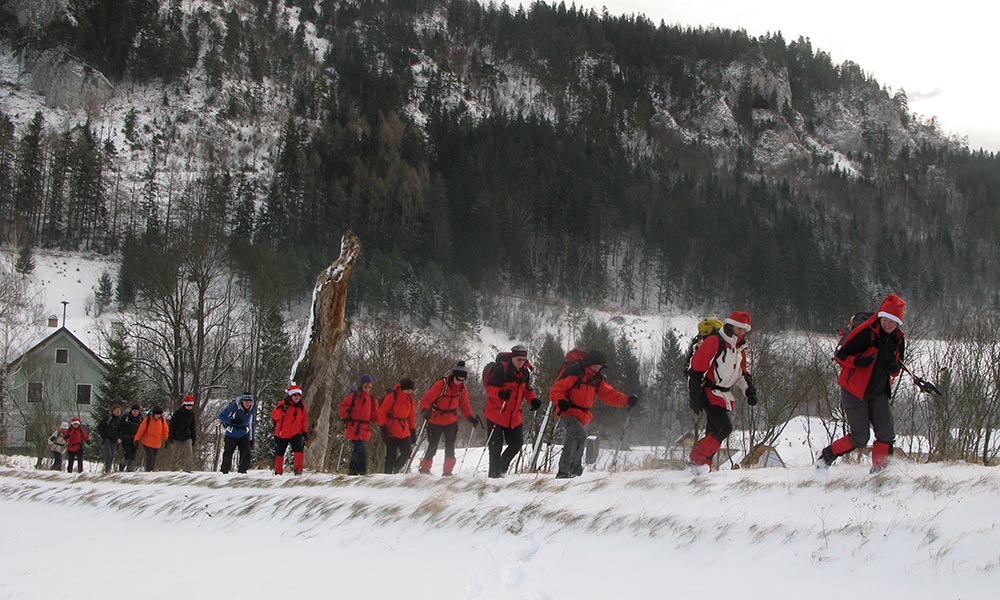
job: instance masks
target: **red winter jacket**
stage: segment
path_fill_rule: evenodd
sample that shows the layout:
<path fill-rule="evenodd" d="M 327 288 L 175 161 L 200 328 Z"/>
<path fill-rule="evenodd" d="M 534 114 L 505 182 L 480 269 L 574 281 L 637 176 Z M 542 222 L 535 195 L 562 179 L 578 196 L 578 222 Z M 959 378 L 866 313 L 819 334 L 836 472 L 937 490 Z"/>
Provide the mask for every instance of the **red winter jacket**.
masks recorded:
<path fill-rule="evenodd" d="M 340 417 L 345 421 L 345 434 L 347 439 L 355 441 L 369 441 L 372 433 L 372 422 L 379 422 L 379 408 L 377 403 L 368 392 L 358 390 L 352 392 L 341 402 L 339 410 Z"/>
<path fill-rule="evenodd" d="M 457 422 L 459 409 L 466 418 L 473 416 L 466 387 L 464 382 L 455 382 L 451 375 L 447 377 L 439 379 L 429 388 L 420 401 L 419 410 L 431 410 L 431 416 L 427 421 L 432 424 L 444 426 Z"/>
<path fill-rule="evenodd" d="M 522 402 L 533 400 L 536 396 L 535 390 L 530 387 L 530 374 L 528 362 L 521 369 L 515 369 L 512 363 L 507 359 L 496 363 L 492 370 L 489 382 L 484 382 L 487 393 L 485 415 L 488 420 L 504 428 L 514 428 L 522 425 Z M 499 396 L 505 389 L 509 394 L 505 401 Z"/>
<path fill-rule="evenodd" d="M 881 336 L 895 336 L 895 347 L 894 358 L 887 371 L 881 371 L 882 375 L 888 375 L 888 386 L 899 373 L 905 351 L 905 341 L 903 331 L 899 326 L 890 334 L 885 333 L 881 328 L 877 312 L 849 333 L 835 355 L 836 361 L 842 368 L 838 381 L 838 384 L 856 398 L 863 400 L 876 367 Z M 863 367 L 856 366 L 855 361 L 860 358 L 867 360 L 871 356 L 871 363 Z"/>
<path fill-rule="evenodd" d="M 745 350 L 746 346 L 742 337 L 726 336 L 723 330 L 707 337 L 691 357 L 690 370 L 704 374 L 706 396 L 710 404 L 722 407 L 730 411 L 734 409 L 735 397 L 730 389 L 738 384 L 745 385 L 744 375 L 749 374 Z"/>
<path fill-rule="evenodd" d="M 84 430 L 82 426 L 76 427 L 72 426 L 63 434 L 67 444 L 67 450 L 71 452 L 75 452 L 80 450 L 83 442 L 89 442 L 90 440 L 89 434 Z"/>
<path fill-rule="evenodd" d="M 587 425 L 593 418 L 591 410 L 595 402 L 595 397 L 605 403 L 613 406 L 622 407 L 627 406 L 628 396 L 615 389 L 605 381 L 602 375 L 577 363 L 572 363 L 566 367 L 561 378 L 556 381 L 550 388 L 549 397 L 554 404 L 558 405 L 559 400 L 566 399 L 571 403 L 572 407 L 558 415 L 574 415 L 583 425 Z"/>
<path fill-rule="evenodd" d="M 409 437 L 416 427 L 414 395 L 403 392 L 397 384 L 393 390 L 383 397 L 378 409 L 378 423 L 386 428 L 386 433 L 391 437 L 399 439 Z"/>
<path fill-rule="evenodd" d="M 272 412 L 271 417 L 275 424 L 274 437 L 282 439 L 289 439 L 301 434 L 308 434 L 308 418 L 306 406 L 301 400 L 301 396 L 297 395 L 299 402 L 293 402 L 288 398 L 281 400 Z"/>

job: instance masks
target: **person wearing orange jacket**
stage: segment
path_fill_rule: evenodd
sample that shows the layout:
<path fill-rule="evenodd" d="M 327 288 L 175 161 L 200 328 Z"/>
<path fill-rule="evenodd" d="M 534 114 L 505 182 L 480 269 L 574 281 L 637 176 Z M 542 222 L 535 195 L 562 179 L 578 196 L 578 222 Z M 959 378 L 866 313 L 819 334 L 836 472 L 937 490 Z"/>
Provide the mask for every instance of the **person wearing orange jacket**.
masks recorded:
<path fill-rule="evenodd" d="M 634 395 L 627 395 L 617 390 L 604 380 L 604 370 L 608 364 L 603 354 L 596 350 L 589 350 L 579 362 L 572 362 L 568 364 L 557 381 L 551 386 L 549 393 L 550 401 L 557 406 L 558 426 L 565 430 L 565 439 L 556 477 L 560 479 L 575 477 L 583 474 L 582 462 L 587 435 L 586 427 L 593 418 L 592 411 L 596 398 L 612 406 L 633 408 L 638 402 L 638 397 Z"/>
<path fill-rule="evenodd" d="M 531 367 L 527 357 L 527 348 L 519 344 L 512 347 L 510 353 L 502 353 L 489 373 L 488 380 L 483 382 L 487 393 L 485 413 L 487 424 L 489 463 L 488 477 L 493 478 L 503 477 L 507 473 L 509 466 L 520 450 L 523 443 L 523 429 L 522 402 L 529 402 L 532 410 L 537 410 L 541 403 L 530 383 L 530 373 Z M 503 448 L 505 442 L 507 447 Z"/>
<path fill-rule="evenodd" d="M 690 469 L 697 474 L 709 473 L 716 453 L 725 439 L 731 434 L 733 427 L 729 412 L 733 410 L 735 405 L 734 387 L 742 386 L 749 406 L 757 404 L 757 392 L 748 368 L 745 337 L 751 329 L 751 317 L 748 312 L 736 311 L 723 321 L 723 328 L 706 337 L 691 358 L 689 372 L 689 400 L 691 408 L 697 413 L 706 412 L 706 434 L 693 446 L 687 462 Z"/>
<path fill-rule="evenodd" d="M 440 439 L 444 436 L 445 448 L 445 458 L 442 476 L 452 476 L 456 462 L 455 446 L 458 429 L 458 415 L 459 409 L 468 422 L 474 426 L 480 421 L 473 416 L 465 383 L 468 373 L 464 361 L 459 361 L 448 376 L 443 377 L 433 384 L 422 397 L 419 407 L 421 415 L 426 422 L 428 445 L 426 452 L 420 463 L 419 472 L 429 475 Z"/>
<path fill-rule="evenodd" d="M 162 407 L 154 406 L 152 413 L 143 420 L 134 438 L 137 446 L 141 445 L 145 452 L 145 470 L 149 472 L 154 471 L 158 452 L 162 445 L 169 437 L 169 425 L 163 417 Z"/>
<path fill-rule="evenodd" d="M 372 422 L 379 422 L 379 409 L 377 401 L 371 396 L 374 380 L 369 374 L 363 374 L 360 379 L 358 388 L 354 389 L 340 404 L 339 412 L 345 428 L 345 437 L 352 442 L 352 452 L 348 469 L 348 476 L 366 475 L 368 457 L 367 446 L 372 434 Z"/>
<path fill-rule="evenodd" d="M 395 474 L 405 467 L 417 438 L 414 395 L 416 386 L 411 378 L 404 378 L 382 398 L 378 410 L 378 420 L 386 450 L 384 470 L 386 474 Z"/>
<path fill-rule="evenodd" d="M 82 472 L 83 468 L 82 459 L 83 456 L 82 443 L 89 443 L 90 439 L 89 435 L 85 429 L 81 426 L 81 420 L 77 417 L 72 417 L 69 428 L 64 435 L 68 454 L 68 472 L 72 473 L 74 460 L 76 460 L 78 468 L 76 472 Z"/>
<path fill-rule="evenodd" d="M 834 441 L 822 451 L 816 462 L 817 467 L 827 468 L 840 456 L 858 448 L 866 448 L 870 435 L 870 429 L 874 429 L 875 437 L 871 454 L 873 474 L 884 469 L 891 454 L 895 437 L 890 401 L 891 382 L 901 372 L 905 349 L 905 339 L 901 326 L 906 302 L 895 294 L 889 294 L 883 301 L 878 311 L 849 332 L 836 351 L 835 359 L 842 369 L 837 383 L 841 386 L 841 404 L 848 423 L 849 434 Z"/>
<path fill-rule="evenodd" d="M 293 383 L 286 390 L 286 398 L 280 401 L 272 411 L 271 417 L 275 424 L 274 436 L 275 446 L 274 471 L 276 475 L 282 475 L 286 450 L 290 444 L 293 452 L 293 471 L 295 475 L 299 475 L 303 472 L 304 460 L 304 443 L 308 436 L 308 417 L 306 407 L 302 401 L 302 391 L 301 387 Z"/>

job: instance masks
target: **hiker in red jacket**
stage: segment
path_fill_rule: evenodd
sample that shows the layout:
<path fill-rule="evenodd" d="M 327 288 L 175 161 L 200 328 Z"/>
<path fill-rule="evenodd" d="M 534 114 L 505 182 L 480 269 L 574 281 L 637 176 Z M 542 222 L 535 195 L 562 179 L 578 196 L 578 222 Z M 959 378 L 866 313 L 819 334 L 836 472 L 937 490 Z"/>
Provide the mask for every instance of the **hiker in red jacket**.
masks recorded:
<path fill-rule="evenodd" d="M 586 426 L 594 418 L 591 411 L 596 399 L 612 406 L 633 408 L 638 402 L 638 397 L 634 395 L 627 395 L 617 390 L 605 381 L 603 372 L 607 365 L 606 359 L 600 351 L 591 350 L 586 352 L 580 360 L 568 363 L 550 389 L 549 393 L 550 401 L 557 405 L 558 426 L 563 428 L 566 435 L 556 478 L 561 479 L 575 477 L 583 474 L 582 462 L 587 434 Z"/>
<path fill-rule="evenodd" d="M 90 439 L 89 434 L 82 428 L 80 419 L 77 417 L 72 417 L 69 428 L 64 435 L 68 454 L 68 472 L 72 474 L 74 458 L 78 464 L 77 472 L 82 472 L 83 468 L 82 461 L 83 454 L 82 443 L 89 443 Z"/>
<path fill-rule="evenodd" d="M 302 388 L 293 383 L 286 389 L 286 398 L 280 401 L 272 411 L 271 417 L 275 424 L 274 436 L 275 446 L 274 471 L 277 476 L 282 474 L 287 447 L 291 445 L 293 453 L 293 470 L 295 475 L 299 475 L 303 472 L 304 460 L 304 443 L 308 436 L 308 419 L 307 410 L 302 400 Z"/>
<path fill-rule="evenodd" d="M 819 468 L 829 467 L 838 457 L 856 448 L 866 448 L 870 435 L 870 429 L 874 429 L 875 439 L 871 453 L 873 473 L 883 470 L 893 449 L 894 429 L 890 404 L 891 382 L 901 371 L 904 359 L 905 339 L 901 326 L 906 303 L 896 294 L 889 294 L 883 301 L 878 312 L 872 315 L 849 332 L 836 351 L 835 357 L 842 370 L 837 383 L 842 387 L 841 404 L 847 420 L 850 432 L 823 449 L 816 463 Z"/>
<path fill-rule="evenodd" d="M 689 394 L 691 407 L 697 414 L 704 410 L 707 416 L 706 433 L 692 448 L 688 461 L 689 466 L 696 474 L 710 471 L 714 456 L 724 440 L 729 436 L 733 428 L 729 412 L 734 409 L 735 399 L 732 387 L 743 386 L 748 405 L 754 406 L 757 402 L 757 392 L 747 365 L 745 336 L 751 329 L 751 318 L 748 312 L 736 311 L 723 321 L 722 329 L 706 337 L 691 358 L 689 373 Z"/>
<path fill-rule="evenodd" d="M 384 469 L 386 474 L 395 474 L 404 468 L 409 460 L 413 445 L 417 440 L 414 397 L 415 385 L 412 379 L 404 378 L 381 400 L 378 411 L 378 422 L 381 426 L 382 438 L 386 447 L 386 453 Z"/>
<path fill-rule="evenodd" d="M 349 464 L 348 475 L 365 475 L 367 471 L 367 444 L 370 440 L 372 433 L 372 422 L 378 422 L 378 404 L 371 394 L 374 379 L 369 374 L 363 374 L 360 379 L 358 388 L 353 390 L 341 403 L 339 409 L 340 416 L 344 423 L 346 439 L 351 440 L 353 448 Z"/>
<path fill-rule="evenodd" d="M 484 381 L 487 397 L 485 412 L 487 426 L 489 461 L 489 478 L 498 478 L 504 476 L 523 445 L 523 429 L 522 402 L 529 402 L 532 410 L 538 410 L 540 403 L 535 391 L 530 385 L 531 367 L 527 357 L 527 348 L 519 344 L 512 347 L 510 352 L 499 355 L 489 375 L 488 381 Z M 503 449 L 504 442 L 508 446 Z"/>
<path fill-rule="evenodd" d="M 444 436 L 445 448 L 445 458 L 442 476 L 452 476 L 455 463 L 455 446 L 458 429 L 458 412 L 461 411 L 466 420 L 474 426 L 480 421 L 473 416 L 465 383 L 468 373 L 464 361 L 459 361 L 452 371 L 447 377 L 443 377 L 433 384 L 422 397 L 419 407 L 421 415 L 426 422 L 428 445 L 426 452 L 420 463 L 419 472 L 429 475 L 440 439 Z"/>

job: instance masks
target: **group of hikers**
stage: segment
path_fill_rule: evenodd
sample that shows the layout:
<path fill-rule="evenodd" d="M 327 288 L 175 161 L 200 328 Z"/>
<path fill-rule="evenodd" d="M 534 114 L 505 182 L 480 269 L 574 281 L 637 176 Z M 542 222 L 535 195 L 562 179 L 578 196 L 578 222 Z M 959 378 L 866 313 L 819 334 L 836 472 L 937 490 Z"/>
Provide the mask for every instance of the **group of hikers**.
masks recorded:
<path fill-rule="evenodd" d="M 405 376 L 379 399 L 373 393 L 374 379 L 366 373 L 338 406 L 346 440 L 352 444 L 348 475 L 365 475 L 368 470 L 368 445 L 377 426 L 385 447 L 384 474 L 406 471 L 418 439 L 417 414 L 422 419 L 428 445 L 419 462 L 419 474 L 430 474 L 439 444 L 444 441 L 443 477 L 455 474 L 456 441 L 460 416 L 474 427 L 486 427 L 489 478 L 504 477 L 524 444 L 524 406 L 536 412 L 543 404 L 532 384 L 532 368 L 526 347 L 518 343 L 485 368 L 482 379 L 487 396 L 483 419 L 473 413 L 466 384 L 469 372 L 461 360 L 447 374 L 432 383 L 417 402 L 415 381 Z M 889 400 L 892 380 L 903 370 L 905 342 L 901 327 L 905 302 L 893 293 L 885 298 L 877 312 L 856 315 L 837 346 L 835 358 L 840 367 L 841 404 L 850 432 L 824 448 L 817 458 L 816 467 L 827 468 L 840 456 L 867 445 L 872 427 L 876 436 L 871 455 L 873 473 L 883 469 L 892 453 L 894 430 Z M 757 404 L 758 396 L 746 355 L 751 315 L 737 310 L 723 320 L 704 320 L 690 350 L 687 369 L 690 408 L 706 415 L 705 433 L 693 446 L 686 462 L 695 475 L 710 472 L 716 453 L 733 430 L 731 415 L 737 399 L 733 389 L 741 389 L 749 406 Z M 632 410 L 639 400 L 614 388 L 605 380 L 606 358 L 598 350 L 572 350 L 566 358 L 548 394 L 564 439 L 556 477 L 561 479 L 581 476 L 585 442 L 595 400 Z M 159 449 L 169 442 L 170 468 L 190 471 L 196 431 L 192 396 L 187 395 L 167 423 L 159 406 L 143 416 L 137 403 L 124 415 L 118 405 L 100 428 L 106 473 L 110 471 L 119 446 L 123 451 L 121 470 L 135 471 L 137 449 L 144 448 L 146 471 L 154 470 Z M 293 473 L 303 473 L 305 444 L 309 435 L 309 419 L 302 388 L 292 383 L 270 414 L 274 427 L 274 474 L 283 475 L 286 451 L 291 446 Z M 248 472 L 257 419 L 254 397 L 247 392 L 229 403 L 217 416 L 225 431 L 220 472 L 231 472 L 234 453 L 239 450 L 238 473 Z M 60 469 L 62 453 L 68 453 L 68 471 L 72 472 L 74 460 L 82 472 L 82 445 L 90 439 L 77 417 L 55 430 L 49 438 L 55 469 Z"/>

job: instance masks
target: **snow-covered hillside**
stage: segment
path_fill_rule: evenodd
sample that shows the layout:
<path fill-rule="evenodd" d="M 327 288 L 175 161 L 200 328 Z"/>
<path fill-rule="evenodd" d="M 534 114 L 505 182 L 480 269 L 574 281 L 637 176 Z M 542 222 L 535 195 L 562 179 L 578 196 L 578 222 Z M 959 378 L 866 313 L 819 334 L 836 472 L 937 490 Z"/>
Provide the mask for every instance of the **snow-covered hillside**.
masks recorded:
<path fill-rule="evenodd" d="M 590 473 L 569 481 L 526 475 L 500 480 L 377 475 L 361 478 L 321 475 L 277 478 L 262 472 L 227 477 L 219 474 L 160 474 L 71 475 L 8 467 L 0 469 L 0 597 L 24 599 L 99 598 L 111 587 L 149 599 L 176 598 L 178 581 L 203 598 L 345 597 L 468 598 L 665 598 L 710 595 L 768 599 L 837 598 L 856 593 L 878 598 L 991 598 L 1000 565 L 1000 537 L 995 508 L 1000 476 L 995 469 L 954 464 L 913 466 L 899 463 L 876 477 L 860 466 L 836 466 L 823 481 L 812 468 L 725 471 L 694 479 L 685 472 Z"/>

